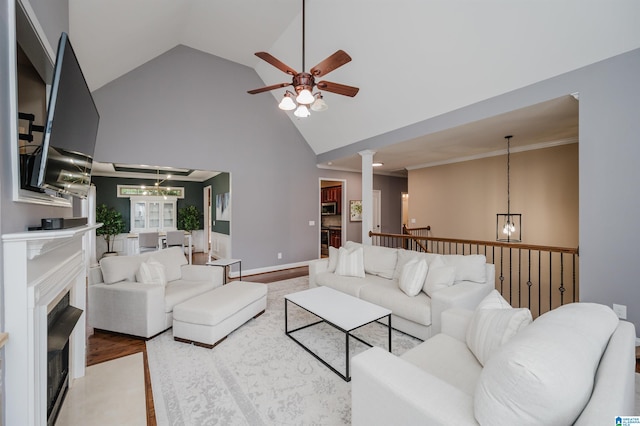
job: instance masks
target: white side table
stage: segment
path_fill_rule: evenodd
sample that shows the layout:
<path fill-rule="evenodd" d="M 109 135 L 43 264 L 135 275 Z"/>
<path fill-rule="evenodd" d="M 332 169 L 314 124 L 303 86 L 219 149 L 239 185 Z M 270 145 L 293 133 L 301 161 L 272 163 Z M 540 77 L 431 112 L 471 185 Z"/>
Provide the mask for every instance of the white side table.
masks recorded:
<path fill-rule="evenodd" d="M 224 284 L 228 283 L 227 282 L 227 268 L 234 264 L 239 264 L 239 277 L 242 281 L 242 270 L 241 265 L 242 259 L 216 259 L 218 260 L 213 260 L 206 263 L 206 265 L 211 266 L 218 266 L 223 267 L 224 271 Z"/>

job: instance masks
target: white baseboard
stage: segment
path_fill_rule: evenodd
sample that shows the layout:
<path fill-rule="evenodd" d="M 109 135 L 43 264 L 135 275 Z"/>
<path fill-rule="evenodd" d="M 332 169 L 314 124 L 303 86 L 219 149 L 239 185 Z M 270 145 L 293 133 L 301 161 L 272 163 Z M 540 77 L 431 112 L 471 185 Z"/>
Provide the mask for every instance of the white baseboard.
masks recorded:
<path fill-rule="evenodd" d="M 307 266 L 310 261 L 303 261 L 301 262 L 277 265 L 247 270 L 243 270 L 243 276 L 253 275 L 258 274 L 271 272 L 300 267 Z M 235 278 L 239 277 L 239 271 L 234 271 L 229 274 L 230 278 Z"/>

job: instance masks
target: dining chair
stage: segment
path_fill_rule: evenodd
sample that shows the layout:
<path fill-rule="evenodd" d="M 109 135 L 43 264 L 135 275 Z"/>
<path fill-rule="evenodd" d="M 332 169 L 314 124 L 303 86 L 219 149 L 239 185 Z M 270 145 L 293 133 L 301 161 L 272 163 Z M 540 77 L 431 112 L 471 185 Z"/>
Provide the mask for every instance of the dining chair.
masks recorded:
<path fill-rule="evenodd" d="M 159 237 L 159 232 L 144 232 L 138 234 L 139 250 L 140 253 L 151 251 L 156 251 L 160 248 Z"/>
<path fill-rule="evenodd" d="M 175 231 L 167 231 L 166 236 L 166 242 L 165 246 L 167 247 L 177 246 L 181 246 L 184 253 L 185 245 L 185 234 L 183 230 L 179 230 Z"/>

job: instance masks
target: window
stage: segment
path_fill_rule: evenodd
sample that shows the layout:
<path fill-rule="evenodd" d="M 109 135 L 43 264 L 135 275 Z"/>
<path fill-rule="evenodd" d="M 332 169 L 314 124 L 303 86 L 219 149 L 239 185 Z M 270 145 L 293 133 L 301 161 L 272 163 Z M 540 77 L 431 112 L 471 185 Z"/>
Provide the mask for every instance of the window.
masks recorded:
<path fill-rule="evenodd" d="M 184 199 L 184 187 L 167 187 L 163 186 L 157 187 L 153 186 L 147 187 L 139 185 L 117 185 L 117 198 L 143 197 L 147 198 L 151 197 L 156 198 L 162 198 L 167 197 L 175 199 Z"/>

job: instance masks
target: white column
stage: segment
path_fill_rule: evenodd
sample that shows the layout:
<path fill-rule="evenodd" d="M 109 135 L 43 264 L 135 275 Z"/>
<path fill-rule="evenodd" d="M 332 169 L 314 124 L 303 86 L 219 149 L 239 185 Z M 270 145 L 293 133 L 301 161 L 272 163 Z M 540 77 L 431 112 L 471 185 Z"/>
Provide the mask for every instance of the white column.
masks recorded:
<path fill-rule="evenodd" d="M 372 240 L 368 233 L 372 229 L 373 217 L 373 197 L 372 193 L 373 189 L 373 169 L 372 164 L 375 151 L 369 150 L 365 150 L 358 153 L 362 158 L 362 239 L 362 243 L 366 245 L 372 245 Z"/>

